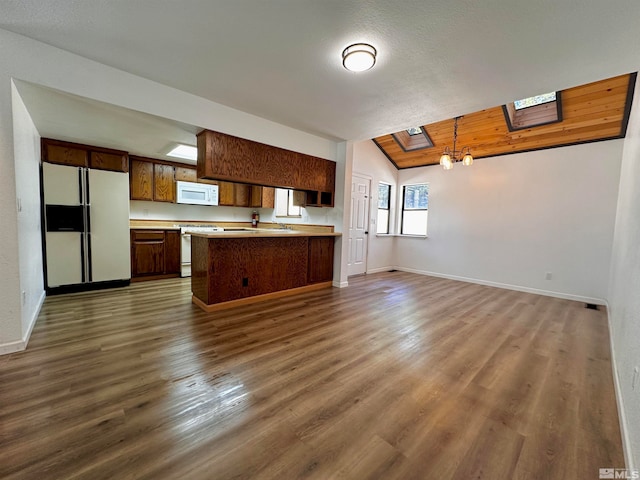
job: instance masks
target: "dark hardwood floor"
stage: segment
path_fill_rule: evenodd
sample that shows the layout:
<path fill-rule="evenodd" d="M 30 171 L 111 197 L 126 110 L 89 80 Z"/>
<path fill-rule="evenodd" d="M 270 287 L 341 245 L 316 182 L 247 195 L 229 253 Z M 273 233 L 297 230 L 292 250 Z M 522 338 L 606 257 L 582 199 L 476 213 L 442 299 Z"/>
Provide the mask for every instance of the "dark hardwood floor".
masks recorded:
<path fill-rule="evenodd" d="M 27 351 L 0 357 L 0 479 L 233 479 L 250 478 L 299 479 L 597 479 L 599 468 L 624 466 L 612 377 L 606 314 L 575 302 L 400 272 L 391 272 L 350 279 L 350 288 L 324 290 L 209 314 L 190 304 L 190 280 L 175 279 L 140 283 L 124 289 L 47 298 Z"/>

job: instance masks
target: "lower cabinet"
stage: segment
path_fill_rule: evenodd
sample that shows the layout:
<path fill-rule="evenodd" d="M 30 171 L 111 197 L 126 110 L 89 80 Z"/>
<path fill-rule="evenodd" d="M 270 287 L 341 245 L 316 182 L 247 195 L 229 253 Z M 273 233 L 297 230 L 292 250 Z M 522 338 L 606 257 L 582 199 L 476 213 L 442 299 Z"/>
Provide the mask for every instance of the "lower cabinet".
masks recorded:
<path fill-rule="evenodd" d="M 133 229 L 131 233 L 131 267 L 132 279 L 137 281 L 180 276 L 180 233 L 176 230 L 161 230 Z"/>
<path fill-rule="evenodd" d="M 333 277 L 334 238 L 335 237 L 309 237 L 308 272 L 308 284 L 331 281 Z"/>

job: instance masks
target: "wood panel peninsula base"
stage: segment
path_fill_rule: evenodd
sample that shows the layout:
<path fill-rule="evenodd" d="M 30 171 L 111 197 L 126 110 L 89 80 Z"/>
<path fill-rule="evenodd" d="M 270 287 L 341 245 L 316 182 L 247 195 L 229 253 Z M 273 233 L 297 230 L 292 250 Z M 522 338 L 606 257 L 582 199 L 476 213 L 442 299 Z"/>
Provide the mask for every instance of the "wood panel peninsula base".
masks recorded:
<path fill-rule="evenodd" d="M 192 302 L 206 312 L 211 312 L 270 299 L 331 287 L 333 274 L 334 241 L 341 234 L 312 232 L 219 232 L 203 234 L 192 234 L 191 246 L 192 262 Z"/>

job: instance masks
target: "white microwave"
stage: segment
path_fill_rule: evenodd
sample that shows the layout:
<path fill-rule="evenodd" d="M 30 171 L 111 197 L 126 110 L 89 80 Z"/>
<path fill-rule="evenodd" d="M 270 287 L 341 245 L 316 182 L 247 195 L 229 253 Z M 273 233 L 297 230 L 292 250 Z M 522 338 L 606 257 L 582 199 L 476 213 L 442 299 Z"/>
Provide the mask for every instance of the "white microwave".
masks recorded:
<path fill-rule="evenodd" d="M 176 181 L 176 202 L 184 204 L 205 205 L 218 205 L 218 185 L 214 185 L 202 183 L 187 182 L 181 181 Z"/>

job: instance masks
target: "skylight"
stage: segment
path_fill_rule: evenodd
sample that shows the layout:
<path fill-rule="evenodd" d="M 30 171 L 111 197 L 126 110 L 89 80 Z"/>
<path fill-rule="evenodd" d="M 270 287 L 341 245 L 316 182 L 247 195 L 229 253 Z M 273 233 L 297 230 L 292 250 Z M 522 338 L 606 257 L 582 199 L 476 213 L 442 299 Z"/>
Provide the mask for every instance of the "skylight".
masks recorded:
<path fill-rule="evenodd" d="M 423 132 L 422 131 L 421 127 L 412 127 L 406 130 L 407 132 L 410 136 L 419 135 Z"/>
<path fill-rule="evenodd" d="M 542 104 L 552 102 L 556 100 L 556 92 L 547 93 L 538 95 L 514 101 L 514 106 L 516 110 L 517 110 Z"/>
<path fill-rule="evenodd" d="M 178 144 L 170 151 L 166 155 L 170 157 L 185 159 L 195 161 L 197 160 L 197 149 L 195 146 L 191 146 L 182 144 Z"/>

